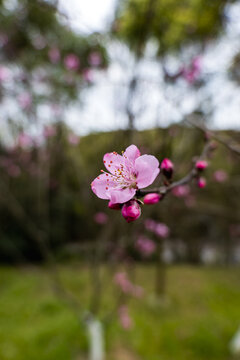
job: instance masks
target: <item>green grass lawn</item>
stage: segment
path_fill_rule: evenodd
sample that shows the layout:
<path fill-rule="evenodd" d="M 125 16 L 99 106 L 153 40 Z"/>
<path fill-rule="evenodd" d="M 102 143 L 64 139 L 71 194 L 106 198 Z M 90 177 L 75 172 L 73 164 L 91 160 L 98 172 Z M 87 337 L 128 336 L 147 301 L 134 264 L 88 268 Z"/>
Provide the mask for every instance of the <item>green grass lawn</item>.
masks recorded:
<path fill-rule="evenodd" d="M 126 331 L 121 328 L 116 314 L 106 326 L 107 360 L 197 360 L 201 359 L 224 360 L 232 359 L 228 348 L 230 340 L 240 324 L 240 269 L 222 268 L 170 267 L 167 271 L 167 284 L 165 302 L 159 303 L 153 301 L 154 275 L 154 268 L 150 266 L 138 266 L 135 273 L 136 282 L 145 288 L 145 296 L 141 299 L 129 299 L 129 306 L 134 325 L 131 330 Z M 54 294 L 51 283 L 51 277 L 46 269 L 33 267 L 26 268 L 0 268 L 0 360 L 68 360 L 72 359 L 81 360 L 87 359 L 87 342 L 86 329 L 79 322 L 73 310 Z M 90 293 L 89 281 L 90 277 L 86 267 L 76 266 L 61 267 L 61 276 L 69 291 L 73 292 L 83 308 L 89 303 Z M 114 308 L 114 304 L 116 300 L 116 292 L 112 283 L 112 274 L 110 270 L 102 269 L 103 278 L 101 316 L 105 315 Z"/>

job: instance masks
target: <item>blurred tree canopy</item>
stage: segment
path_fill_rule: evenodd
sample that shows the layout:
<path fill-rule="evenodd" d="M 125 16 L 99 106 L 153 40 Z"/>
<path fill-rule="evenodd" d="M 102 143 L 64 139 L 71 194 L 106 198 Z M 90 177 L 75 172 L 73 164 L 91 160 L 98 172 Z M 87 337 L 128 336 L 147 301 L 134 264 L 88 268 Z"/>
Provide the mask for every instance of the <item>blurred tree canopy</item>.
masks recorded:
<path fill-rule="evenodd" d="M 21 88 L 30 91 L 34 94 L 34 88 L 36 88 L 32 82 L 34 75 L 37 71 L 38 81 L 44 83 L 48 88 L 44 95 L 35 97 L 35 103 L 53 101 L 57 102 L 61 101 L 66 103 L 71 100 L 76 100 L 83 86 L 90 85 L 91 81 L 90 72 L 92 68 L 105 68 L 107 64 L 106 52 L 104 47 L 100 43 L 100 36 L 97 34 L 92 34 L 88 36 L 82 36 L 75 33 L 64 23 L 64 15 L 59 13 L 57 6 L 57 2 L 40 0 L 19 0 L 15 2 L 5 1 L 0 2 L 0 61 L 7 64 L 15 75 L 15 88 L 17 84 Z M 97 54 L 99 59 L 98 63 L 94 62 L 91 57 Z M 70 62 L 75 60 L 75 64 Z M 22 69 L 22 74 L 18 74 Z"/>
<path fill-rule="evenodd" d="M 186 45 L 197 44 L 203 44 L 215 37 L 220 33 L 225 22 L 225 18 L 224 7 L 230 2 L 225 0 L 216 0 L 212 1 L 198 0 L 186 0 L 182 1 L 174 0 L 120 0 L 116 15 L 116 19 L 113 25 L 113 31 L 117 37 L 127 42 L 138 55 L 143 51 L 147 39 L 153 39 L 157 45 L 159 56 L 163 56 L 171 52 L 177 51 Z"/>

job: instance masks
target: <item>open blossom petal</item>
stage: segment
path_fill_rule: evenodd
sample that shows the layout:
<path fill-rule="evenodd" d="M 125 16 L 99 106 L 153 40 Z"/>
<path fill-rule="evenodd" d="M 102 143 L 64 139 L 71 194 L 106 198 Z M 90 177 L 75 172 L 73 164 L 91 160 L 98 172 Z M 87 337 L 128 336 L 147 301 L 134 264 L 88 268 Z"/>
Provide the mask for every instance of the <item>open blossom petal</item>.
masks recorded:
<path fill-rule="evenodd" d="M 109 189 L 110 199 L 113 204 L 120 203 L 124 203 L 128 201 L 133 198 L 136 192 L 136 190 L 132 188 L 127 188 L 123 189 Z"/>
<path fill-rule="evenodd" d="M 133 162 L 141 155 L 140 150 L 136 147 L 138 146 L 132 145 L 130 145 L 125 151 L 123 155 L 123 156 L 128 158 L 129 160 Z"/>
<path fill-rule="evenodd" d="M 103 161 L 106 168 L 110 173 L 115 174 L 117 170 L 121 168 L 121 163 L 122 165 L 124 161 L 123 157 L 115 152 L 110 152 L 112 153 L 106 153 L 103 158 Z"/>
<path fill-rule="evenodd" d="M 154 156 L 150 155 L 143 155 L 136 159 L 135 163 L 135 167 L 137 174 L 137 185 L 140 189 L 148 186 L 152 184 L 156 178 L 160 171 L 159 166 L 159 162 Z"/>
<path fill-rule="evenodd" d="M 110 196 L 108 191 L 110 186 L 112 185 L 112 182 L 110 178 L 111 177 L 106 174 L 102 174 L 95 178 L 91 185 L 92 190 L 99 198 L 104 199 L 109 199 L 110 201 Z"/>

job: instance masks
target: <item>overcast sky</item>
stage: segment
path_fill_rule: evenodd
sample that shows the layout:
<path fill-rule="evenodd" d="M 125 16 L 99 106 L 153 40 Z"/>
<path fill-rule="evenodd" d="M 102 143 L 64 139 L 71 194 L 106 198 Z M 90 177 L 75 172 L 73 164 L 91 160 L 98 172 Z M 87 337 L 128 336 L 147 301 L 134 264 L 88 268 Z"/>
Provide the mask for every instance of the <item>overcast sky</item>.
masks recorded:
<path fill-rule="evenodd" d="M 240 96 L 239 89 L 227 79 L 226 70 L 229 65 L 233 55 L 240 50 L 239 38 L 240 34 L 240 4 L 229 7 L 227 15 L 231 18 L 231 22 L 223 39 L 215 46 L 211 48 L 203 60 L 203 67 L 206 75 L 218 72 L 218 75 L 213 78 L 205 89 L 195 94 L 185 86 L 181 87 L 174 94 L 167 88 L 166 93 L 175 100 L 184 90 L 187 96 L 181 101 L 182 105 L 181 111 L 164 100 L 162 93 L 151 81 L 158 75 L 159 68 L 152 63 L 143 63 L 143 71 L 150 80 L 150 84 L 145 86 L 146 95 L 144 97 L 149 109 L 139 116 L 137 125 L 140 130 L 158 125 L 166 126 L 170 123 L 179 121 L 183 115 L 191 111 L 198 100 L 210 95 L 217 110 L 213 118 L 213 125 L 218 128 L 240 128 Z M 113 62 L 107 72 L 97 75 L 97 85 L 82 95 L 85 104 L 84 108 L 74 107 L 67 110 L 68 114 L 67 119 L 68 123 L 78 133 L 82 135 L 95 130 L 109 131 L 118 128 L 123 128 L 126 123 L 126 116 L 120 110 L 124 97 L 124 89 L 114 85 L 126 78 L 127 71 L 131 68 L 130 63 L 123 67 L 118 63 L 117 56 L 121 57 L 121 49 L 110 49 L 110 54 L 113 54 Z M 60 10 L 68 15 L 70 25 L 75 31 L 87 33 L 104 30 L 110 22 L 113 16 L 116 0 L 60 0 Z M 130 56 L 127 61 L 131 62 Z M 125 54 L 127 59 L 129 55 Z"/>

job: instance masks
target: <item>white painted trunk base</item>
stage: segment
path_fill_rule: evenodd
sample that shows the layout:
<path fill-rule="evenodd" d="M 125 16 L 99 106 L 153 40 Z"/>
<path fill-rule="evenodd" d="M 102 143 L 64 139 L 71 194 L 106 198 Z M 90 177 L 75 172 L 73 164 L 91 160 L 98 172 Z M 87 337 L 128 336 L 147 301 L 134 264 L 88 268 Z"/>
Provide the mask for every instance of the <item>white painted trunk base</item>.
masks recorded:
<path fill-rule="evenodd" d="M 95 319 L 89 319 L 87 323 L 88 334 L 89 340 L 89 360 L 104 360 L 105 356 L 105 355 L 104 332 L 103 327 L 101 322 Z"/>

